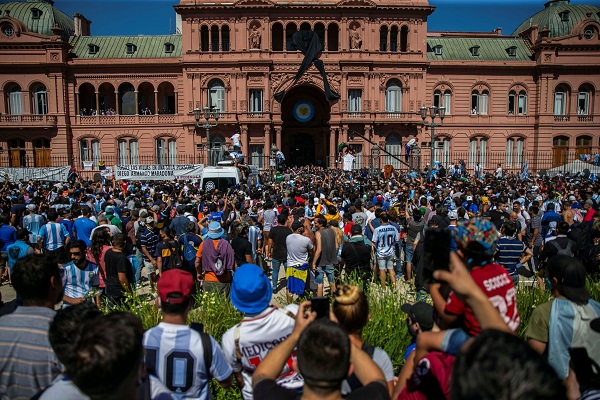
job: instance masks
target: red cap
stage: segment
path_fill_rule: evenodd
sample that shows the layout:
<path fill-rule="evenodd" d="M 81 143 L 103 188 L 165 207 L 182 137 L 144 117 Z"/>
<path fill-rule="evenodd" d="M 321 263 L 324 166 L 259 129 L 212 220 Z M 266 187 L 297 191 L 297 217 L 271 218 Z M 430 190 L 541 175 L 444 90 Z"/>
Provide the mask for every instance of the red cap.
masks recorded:
<path fill-rule="evenodd" d="M 193 276 L 189 272 L 179 269 L 173 269 L 164 272 L 161 275 L 157 285 L 159 295 L 162 302 L 172 304 L 181 304 L 188 300 L 194 288 L 195 284 Z M 171 296 L 175 294 L 179 296 Z"/>

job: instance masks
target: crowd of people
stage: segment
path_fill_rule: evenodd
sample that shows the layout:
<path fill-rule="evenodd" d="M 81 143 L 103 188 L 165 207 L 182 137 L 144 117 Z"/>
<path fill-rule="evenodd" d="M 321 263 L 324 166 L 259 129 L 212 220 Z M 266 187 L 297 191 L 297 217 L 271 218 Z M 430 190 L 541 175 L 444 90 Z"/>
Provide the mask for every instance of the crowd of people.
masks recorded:
<path fill-rule="evenodd" d="M 406 399 L 427 398 L 595 398 L 599 397 L 600 305 L 585 286 L 588 280 L 598 279 L 600 264 L 600 184 L 581 176 L 535 177 L 529 179 L 497 172 L 470 176 L 456 163 L 457 174 L 402 172 L 388 167 L 383 173 L 347 168 L 353 155 L 347 148 L 341 169 L 279 166 L 278 174 L 265 174 L 259 182 L 242 183 L 225 191 L 205 192 L 194 181 L 91 181 L 81 178 L 68 182 L 6 181 L 0 191 L 0 249 L 4 265 L 1 278 L 15 287 L 18 308 L 0 319 L 0 398 L 157 398 L 210 398 L 209 380 L 214 378 L 225 388 L 236 382 L 245 399 L 346 398 Z M 366 293 L 376 282 L 386 291 L 404 291 L 420 301 L 402 306 L 413 339 L 398 377 L 386 352 L 363 341 L 362 332 L 370 317 Z M 223 293 L 245 317 L 217 340 L 186 320 L 198 290 Z M 161 310 L 161 323 L 145 332 L 136 316 L 118 311 L 102 315 L 98 309 L 121 304 L 138 288 L 149 287 Z M 552 300 L 535 308 L 523 340 L 516 336 L 520 322 L 515 293 L 521 285 L 552 293 Z M 310 302 L 293 303 L 312 297 L 329 296 L 333 301 L 329 318 L 318 318 Z M 278 302 L 283 308 L 274 306 L 273 295 L 285 289 Z"/>

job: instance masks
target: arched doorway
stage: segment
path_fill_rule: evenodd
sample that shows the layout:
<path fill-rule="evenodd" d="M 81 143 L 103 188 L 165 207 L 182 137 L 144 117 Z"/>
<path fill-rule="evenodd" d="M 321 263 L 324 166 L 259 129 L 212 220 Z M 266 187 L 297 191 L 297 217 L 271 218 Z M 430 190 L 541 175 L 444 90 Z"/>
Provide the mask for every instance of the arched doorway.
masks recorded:
<path fill-rule="evenodd" d="M 296 86 L 288 91 L 282 102 L 282 116 L 283 124 L 282 128 L 281 149 L 291 165 L 305 165 L 309 164 L 320 165 L 326 165 L 327 157 L 335 151 L 330 148 L 330 131 L 329 127 L 330 113 L 330 104 L 326 101 L 323 91 L 316 87 L 308 85 Z"/>

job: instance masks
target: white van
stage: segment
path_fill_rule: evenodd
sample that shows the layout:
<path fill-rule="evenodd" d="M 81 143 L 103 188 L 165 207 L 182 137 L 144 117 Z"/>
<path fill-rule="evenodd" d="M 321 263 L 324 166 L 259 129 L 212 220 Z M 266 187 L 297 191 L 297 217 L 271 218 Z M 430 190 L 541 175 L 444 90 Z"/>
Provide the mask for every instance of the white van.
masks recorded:
<path fill-rule="evenodd" d="M 241 173 L 237 167 L 229 166 L 214 166 L 210 167 L 204 167 L 202 174 L 200 185 L 201 188 L 206 191 L 213 191 L 217 189 L 224 192 L 228 190 L 229 188 L 239 184 L 243 180 Z"/>

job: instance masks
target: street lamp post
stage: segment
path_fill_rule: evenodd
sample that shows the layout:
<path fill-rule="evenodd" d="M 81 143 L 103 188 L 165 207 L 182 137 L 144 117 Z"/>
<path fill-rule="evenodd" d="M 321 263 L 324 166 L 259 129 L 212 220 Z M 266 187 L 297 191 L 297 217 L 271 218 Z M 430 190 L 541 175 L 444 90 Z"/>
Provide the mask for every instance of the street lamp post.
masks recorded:
<path fill-rule="evenodd" d="M 208 107 L 204 107 L 201 111 L 199 108 L 195 108 L 193 112 L 197 128 L 204 128 L 206 131 L 207 161 L 208 166 L 211 166 L 212 158 L 212 147 L 210 141 L 210 129 L 216 127 L 220 116 L 219 109 L 213 106 Z M 206 121 L 204 124 L 200 124 L 200 120 L 203 115 Z M 209 122 L 212 119 L 214 119 L 214 123 Z"/>
<path fill-rule="evenodd" d="M 378 145 L 374 145 L 371 150 L 372 158 L 372 166 L 373 172 L 379 174 L 380 164 L 380 148 Z"/>
<path fill-rule="evenodd" d="M 275 181 L 276 171 L 277 173 L 278 167 L 278 159 L 277 154 L 279 151 L 278 146 L 277 148 L 276 144 L 272 144 L 272 146 L 270 149 L 272 161 L 273 171 L 272 176 L 272 180 Z"/>
<path fill-rule="evenodd" d="M 423 126 L 431 128 L 431 157 L 429 170 L 429 174 L 431 175 L 435 161 L 435 127 L 439 127 L 443 125 L 443 121 L 445 117 L 445 107 L 429 106 L 431 107 L 421 107 L 420 110 L 421 117 L 423 121 Z M 431 120 L 431 123 L 426 123 L 428 109 Z M 435 121 L 435 116 L 439 116 L 441 122 L 437 123 Z"/>

